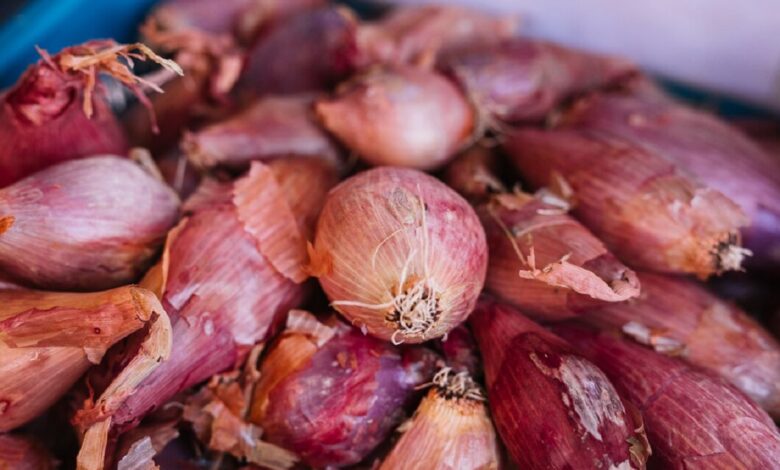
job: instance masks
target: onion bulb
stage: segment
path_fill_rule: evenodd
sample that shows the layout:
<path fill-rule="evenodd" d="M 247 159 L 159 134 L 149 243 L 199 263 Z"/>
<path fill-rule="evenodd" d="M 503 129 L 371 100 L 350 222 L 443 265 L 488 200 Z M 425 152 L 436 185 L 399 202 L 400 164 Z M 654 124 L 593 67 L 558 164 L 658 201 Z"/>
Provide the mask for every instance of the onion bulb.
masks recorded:
<path fill-rule="evenodd" d="M 316 111 L 324 126 L 361 157 L 373 165 L 386 165 L 405 166 L 425 170 L 431 170 L 444 164 L 463 146 L 468 143 L 475 132 L 474 112 L 466 99 L 452 82 L 438 73 L 406 66 L 394 66 L 386 68 L 374 68 L 342 85 L 333 98 L 322 100 L 316 104 Z"/>
<path fill-rule="evenodd" d="M 0 434 L 0 468 L 10 470 L 53 470 L 59 467 L 59 462 L 52 457 L 47 449 L 42 446 L 33 436 L 21 434 Z"/>
<path fill-rule="evenodd" d="M 332 305 L 355 325 L 378 337 L 398 342 L 420 342 L 441 336 L 463 321 L 471 311 L 484 282 L 487 262 L 487 250 L 484 232 L 474 211 L 460 196 L 436 179 L 417 170 L 383 167 L 361 173 L 346 180 L 330 192 L 317 225 L 310 269 L 316 274 Z"/>

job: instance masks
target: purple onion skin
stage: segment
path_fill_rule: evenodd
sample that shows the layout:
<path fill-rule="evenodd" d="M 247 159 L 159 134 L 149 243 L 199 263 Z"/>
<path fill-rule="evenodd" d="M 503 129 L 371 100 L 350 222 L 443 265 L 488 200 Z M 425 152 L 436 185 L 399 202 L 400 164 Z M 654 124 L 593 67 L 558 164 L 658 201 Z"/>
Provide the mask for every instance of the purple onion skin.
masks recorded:
<path fill-rule="evenodd" d="M 434 354 L 420 347 L 398 348 L 385 341 L 363 334 L 355 328 L 345 328 L 315 353 L 304 367 L 290 375 L 271 389 L 268 395 L 269 405 L 260 423 L 264 431 L 264 439 L 288 449 L 299 455 L 307 464 L 318 467 L 351 465 L 360 461 L 384 440 L 402 420 L 405 406 L 417 395 L 415 388 L 429 380 L 434 370 Z"/>
<path fill-rule="evenodd" d="M 642 444 L 644 439 L 638 420 L 625 405 L 607 377 L 597 367 L 574 351 L 567 343 L 525 317 L 511 306 L 482 298 L 469 320 L 483 357 L 489 405 L 497 430 L 513 459 L 524 469 L 544 469 L 643 468 L 647 451 Z"/>
<path fill-rule="evenodd" d="M 780 159 L 774 158 L 740 131 L 708 113 L 692 109 L 670 100 L 644 99 L 639 97 L 603 94 L 591 96 L 578 102 L 563 117 L 564 126 L 571 126 L 628 139 L 632 142 L 664 156 L 708 186 L 720 191 L 741 206 L 751 220 L 751 224 L 742 230 L 745 247 L 751 249 L 755 255 L 748 260 L 755 267 L 780 267 Z"/>
<path fill-rule="evenodd" d="M 11 223 L 0 231 L 0 270 L 18 282 L 50 290 L 76 290 L 93 291 L 111 288 L 135 281 L 143 272 L 161 245 L 167 232 L 178 219 L 179 199 L 171 189 L 128 159 L 111 156 L 98 156 L 65 162 L 43 170 L 0 190 L 0 219 Z"/>
<path fill-rule="evenodd" d="M 267 260 L 258 252 L 254 239 L 244 231 L 230 206 L 218 204 L 198 212 L 190 217 L 170 248 L 170 266 L 163 301 L 172 323 L 173 349 L 170 358 L 143 381 L 136 392 L 125 400 L 112 419 L 119 432 L 137 425 L 141 418 L 167 401 L 177 393 L 239 363 L 254 343 L 263 340 L 286 312 L 301 301 L 306 291 L 305 285 L 296 284 L 275 271 Z M 110 376 L 112 371 L 121 369 L 120 365 L 127 356 L 122 353 L 132 352 L 132 345 L 124 345 L 128 351 L 114 350 L 102 372 Z"/>
<path fill-rule="evenodd" d="M 780 434 L 768 415 L 739 391 L 724 380 L 709 373 L 614 336 L 571 325 L 555 326 L 553 331 L 571 343 L 583 354 L 598 365 L 609 377 L 621 394 L 640 408 L 653 452 L 649 464 L 650 468 L 677 469 L 703 468 L 710 469 L 763 469 L 776 468 L 780 459 Z"/>
<path fill-rule="evenodd" d="M 276 23 L 259 36 L 247 54 L 247 61 L 238 86 L 251 94 L 285 94 L 328 89 L 349 75 L 353 70 L 357 54 L 355 18 L 344 8 L 327 7 L 303 12 Z"/>

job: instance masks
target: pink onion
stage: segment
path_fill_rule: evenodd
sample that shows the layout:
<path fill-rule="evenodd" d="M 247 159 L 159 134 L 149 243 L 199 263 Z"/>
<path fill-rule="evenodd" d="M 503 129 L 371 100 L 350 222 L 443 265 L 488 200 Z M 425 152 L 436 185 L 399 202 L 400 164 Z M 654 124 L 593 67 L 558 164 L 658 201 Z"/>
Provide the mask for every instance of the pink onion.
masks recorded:
<path fill-rule="evenodd" d="M 641 296 L 626 303 L 606 305 L 583 316 L 587 321 L 621 330 L 625 335 L 662 353 L 679 357 L 687 362 L 710 370 L 724 377 L 774 416 L 780 416 L 780 344 L 754 320 L 739 308 L 721 300 L 697 283 L 685 279 L 648 273 L 640 273 L 643 291 Z"/>
<path fill-rule="evenodd" d="M 653 450 L 650 467 L 680 469 L 693 467 L 702 468 L 773 468 L 780 459 L 780 434 L 769 416 L 734 387 L 715 376 L 606 333 L 598 334 L 581 327 L 554 327 L 555 332 L 568 341 L 603 370 L 623 396 L 638 406 L 642 413 L 648 438 Z"/>
<path fill-rule="evenodd" d="M 361 173 L 346 180 L 330 192 L 317 225 L 311 269 L 316 274 L 332 305 L 355 325 L 381 338 L 415 343 L 442 336 L 466 318 L 474 306 L 484 280 L 487 261 L 487 249 L 483 230 L 476 215 L 466 201 L 438 180 L 417 170 L 383 167 Z"/>
<path fill-rule="evenodd" d="M 441 166 L 469 141 L 475 130 L 474 114 L 469 104 L 456 87 L 440 74 L 407 66 L 396 66 L 389 68 L 376 68 L 356 77 L 341 86 L 333 98 L 319 101 L 316 105 L 316 111 L 324 126 L 361 157 L 373 165 L 393 165 L 428 170 Z"/>
<path fill-rule="evenodd" d="M 328 89 L 346 77 L 353 71 L 357 54 L 355 42 L 356 21 L 352 12 L 343 7 L 327 7 L 306 11 L 277 22 L 261 34 L 248 51 L 246 63 L 239 86 L 250 94 L 285 94 Z"/>
<path fill-rule="evenodd" d="M 265 160 L 290 154 L 315 156 L 327 159 L 340 166 L 340 151 L 325 132 L 315 121 L 312 109 L 313 95 L 293 95 L 291 96 L 270 96 L 256 101 L 242 112 L 228 119 L 205 127 L 195 132 L 186 133 L 181 145 L 191 161 L 200 168 L 209 168 L 220 166 L 232 169 L 242 169 L 247 167 L 252 160 Z"/>
<path fill-rule="evenodd" d="M 524 38 L 514 38 L 498 44 L 483 46 L 478 44 L 461 50 L 456 50 L 441 59 L 440 66 L 459 82 L 482 115 L 490 120 L 513 121 L 542 119 L 558 105 L 566 99 L 591 89 L 608 87 L 617 83 L 636 72 L 634 65 L 625 60 L 596 55 L 546 42 Z"/>
<path fill-rule="evenodd" d="M 179 200 L 172 190 L 130 160 L 111 156 L 100 156 L 65 162 L 34 174 L 0 191 L 0 269 L 20 282 L 48 289 L 81 290 L 95 290 L 118 286 L 136 280 L 148 266 L 164 239 L 166 232 L 177 221 Z"/>
<path fill-rule="evenodd" d="M 702 183 L 721 192 L 738 204 L 750 218 L 750 224 L 742 230 L 745 246 L 753 251 L 755 264 L 780 266 L 780 160 L 769 155 L 743 134 L 711 114 L 693 109 L 669 100 L 652 100 L 628 96 L 603 94 L 591 96 L 578 102 L 562 117 L 563 125 L 623 139 L 668 159 Z"/>
<path fill-rule="evenodd" d="M 469 322 L 473 330 L 483 356 L 489 404 L 497 430 L 513 459 L 524 469 L 614 468 L 642 469 L 650 452 L 642 427 L 641 417 L 623 401 L 605 374 L 561 339 L 524 317 L 511 307 L 485 299 L 480 302 Z"/>
<path fill-rule="evenodd" d="M 574 202 L 573 213 L 608 246 L 615 255 L 636 267 L 670 273 L 693 273 L 702 278 L 725 271 L 739 269 L 746 252 L 740 245 L 739 228 L 747 224 L 747 219 L 738 205 L 716 190 L 699 183 L 662 155 L 625 140 L 595 135 L 585 130 L 569 129 L 540 130 L 532 129 L 519 129 L 506 134 L 505 147 L 513 162 L 533 186 L 567 187 Z"/>

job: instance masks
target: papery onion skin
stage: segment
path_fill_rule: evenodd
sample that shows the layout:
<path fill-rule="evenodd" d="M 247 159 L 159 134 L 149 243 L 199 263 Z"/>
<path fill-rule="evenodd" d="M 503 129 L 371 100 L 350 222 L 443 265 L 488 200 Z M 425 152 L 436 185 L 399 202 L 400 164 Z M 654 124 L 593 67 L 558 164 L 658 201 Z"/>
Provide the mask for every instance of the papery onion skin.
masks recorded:
<path fill-rule="evenodd" d="M 120 125 L 108 105 L 102 88 L 98 87 L 92 97 L 93 111 L 91 118 L 86 116 L 83 109 L 84 93 L 84 79 L 80 74 L 62 72 L 44 60 L 40 60 L 26 71 L 13 87 L 0 96 L 0 156 L 0 187 L 6 186 L 30 174 L 62 161 L 104 153 L 124 155 L 128 149 L 126 138 Z M 61 55 L 80 50 L 80 45 L 62 50 Z"/>
<path fill-rule="evenodd" d="M 182 142 L 182 147 L 192 162 L 200 168 L 211 168 L 217 166 L 240 170 L 245 169 L 252 160 L 266 160 L 283 156 L 288 154 L 317 156 L 331 161 L 336 165 L 340 165 L 340 152 L 336 145 L 314 119 L 311 107 L 315 95 L 292 95 L 290 96 L 270 96 L 259 99 L 240 113 L 228 119 L 205 127 L 195 132 L 187 132 Z"/>
<path fill-rule="evenodd" d="M 356 19 L 351 11 L 343 7 L 327 7 L 309 10 L 277 22 L 261 34 L 249 49 L 239 85 L 244 92 L 251 95 L 284 94 L 326 90 L 345 78 L 354 70 L 357 51 L 355 43 Z"/>
<path fill-rule="evenodd" d="M 264 340 L 280 325 L 289 309 L 299 304 L 308 292 L 308 287 L 289 278 L 275 268 L 275 262 L 281 258 L 268 259 L 289 251 L 270 249 L 263 241 L 276 238 L 257 238 L 258 233 L 268 234 L 276 230 L 301 230 L 305 237 L 306 227 L 277 227 L 273 218 L 257 221 L 252 218 L 255 209 L 240 202 L 266 186 L 267 179 L 258 179 L 255 172 L 251 172 L 233 184 L 218 186 L 212 195 L 212 204 L 203 203 L 170 234 L 162 262 L 162 301 L 171 317 L 174 347 L 170 358 L 141 383 L 136 393 L 128 397 L 112 418 L 116 433 L 134 426 L 150 411 L 160 406 L 177 393 L 241 362 L 254 344 Z M 295 216 L 294 223 L 311 224 L 324 198 L 328 179 L 315 167 L 310 171 L 312 161 L 304 159 L 299 166 L 293 160 L 273 164 L 284 166 L 276 169 L 275 177 L 283 192 L 275 192 L 276 199 L 283 199 Z M 133 352 L 131 343 L 124 350 L 119 348 L 112 352 L 107 365 L 87 379 L 97 388 L 111 379 L 115 364 L 121 364 Z M 289 239 L 301 237 L 299 233 L 287 232 Z M 305 174 L 314 179 L 306 184 Z M 303 243 L 298 249 L 305 252 Z"/>
<path fill-rule="evenodd" d="M 377 21 L 360 24 L 357 31 L 357 39 L 361 63 L 370 64 L 397 64 L 430 65 L 439 54 L 445 54 L 450 50 L 469 46 L 494 44 L 515 34 L 518 28 L 518 18 L 509 16 L 501 17 L 488 15 L 480 11 L 456 6 L 442 5 L 399 6 Z"/>
<path fill-rule="evenodd" d="M 438 386 L 435 382 L 434 386 L 422 401 L 410 421 L 403 425 L 404 429 L 399 440 L 378 468 L 387 470 L 401 468 L 412 470 L 444 469 L 501 469 L 501 453 L 499 441 L 489 415 L 487 407 L 481 398 L 481 392 L 473 390 L 461 391 Z"/>
<path fill-rule="evenodd" d="M 702 278 L 724 271 L 738 269 L 746 253 L 739 245 L 739 228 L 747 224 L 747 218 L 738 205 L 719 192 L 696 182 L 675 165 L 659 155 L 622 140 L 600 137 L 587 132 L 573 129 L 548 130 L 517 129 L 505 135 L 505 147 L 515 165 L 533 186 L 542 187 L 562 178 L 572 190 L 574 202 L 573 213 L 621 259 L 633 267 L 669 273 L 692 273 Z"/>
<path fill-rule="evenodd" d="M 721 192 L 738 204 L 750 218 L 751 224 L 742 230 L 745 246 L 754 252 L 751 262 L 756 265 L 780 266 L 780 160 L 768 154 L 743 134 L 711 114 L 693 109 L 669 100 L 650 100 L 639 97 L 601 94 L 588 97 L 577 102 L 561 119 L 563 126 L 570 126 L 627 139 L 667 158 L 701 182 Z"/>
<path fill-rule="evenodd" d="M 3 358 L 0 362 L 0 432 L 9 431 L 29 421 L 42 413 L 65 393 L 89 367 L 100 360 L 108 348 L 144 326 L 154 313 L 155 308 L 162 309 L 152 293 L 144 289 L 130 286 L 94 293 L 62 293 L 20 290 L 0 292 L 0 352 Z"/>
<path fill-rule="evenodd" d="M 312 267 L 333 306 L 356 326 L 382 339 L 417 343 L 441 336 L 464 320 L 473 308 L 484 281 L 487 262 L 487 249 L 483 230 L 476 215 L 466 201 L 439 181 L 419 171 L 400 168 L 382 167 L 361 173 L 346 180 L 330 192 L 318 222 L 315 238 Z"/>
<path fill-rule="evenodd" d="M 622 304 L 610 304 L 590 312 L 582 318 L 592 323 L 621 330 L 629 337 L 649 346 L 658 352 L 678 357 L 687 362 L 710 370 L 729 381 L 775 417 L 780 416 L 780 344 L 762 327 L 739 308 L 718 298 L 696 282 L 680 278 L 649 273 L 638 273 L 643 287 L 642 296 Z"/>
<path fill-rule="evenodd" d="M 547 42 L 525 38 L 512 38 L 501 43 L 484 46 L 476 45 L 453 51 L 440 59 L 439 67 L 456 79 L 484 117 L 493 120 L 512 122 L 544 119 L 546 115 L 565 100 L 592 89 L 604 88 L 617 84 L 636 73 L 636 66 L 625 60 L 592 54 Z"/>
<path fill-rule="evenodd" d="M 333 336 L 319 347 L 313 339 L 300 332 L 284 332 L 261 365 L 261 378 L 253 398 L 252 420 L 264 430 L 263 438 L 297 454 L 308 464 L 317 467 L 350 465 L 359 462 L 387 437 L 404 416 L 403 408 L 416 394 L 416 387 L 431 379 L 434 355 L 418 347 L 397 348 L 384 341 L 363 334 L 358 330 L 336 321 Z"/>
<path fill-rule="evenodd" d="M 478 143 L 457 156 L 444 170 L 442 177 L 445 183 L 473 204 L 487 202 L 494 194 L 507 192 L 504 182 L 497 176 L 509 173 L 494 151 Z"/>
<path fill-rule="evenodd" d="M 53 470 L 58 467 L 58 463 L 43 446 L 42 446 L 31 436 L 20 434 L 0 434 L 0 468 L 11 470 Z"/>
<path fill-rule="evenodd" d="M 469 321 L 483 355 L 489 404 L 496 427 L 513 459 L 523 468 L 535 469 L 602 468 L 644 468 L 648 452 L 640 418 L 628 409 L 606 375 L 564 341 L 524 317 L 510 306 L 483 299 Z"/>
<path fill-rule="evenodd" d="M 687 365 L 681 361 L 658 354 L 644 347 L 606 333 L 599 333 L 577 326 L 560 326 L 553 329 L 604 371 L 621 394 L 639 407 L 643 415 L 648 438 L 653 449 L 650 467 L 677 469 L 692 468 L 774 468 L 780 460 L 780 434 L 769 416 L 740 392 L 722 379 L 704 371 Z"/>
<path fill-rule="evenodd" d="M 65 162 L 41 171 L 0 190 L 0 219 L 6 222 L 0 230 L 0 269 L 18 281 L 46 289 L 79 290 L 99 290 L 132 282 L 139 277 L 159 248 L 167 231 L 177 221 L 179 200 L 171 189 L 130 160 L 112 156 L 99 156 Z"/>
<path fill-rule="evenodd" d="M 373 165 L 405 166 L 423 170 L 431 170 L 443 165 L 462 147 L 468 143 L 475 131 L 475 117 L 471 106 L 454 84 L 438 73 L 407 66 L 396 66 L 385 68 L 375 68 L 355 77 L 341 86 L 334 97 L 316 103 L 316 112 L 324 126 L 364 160 Z"/>

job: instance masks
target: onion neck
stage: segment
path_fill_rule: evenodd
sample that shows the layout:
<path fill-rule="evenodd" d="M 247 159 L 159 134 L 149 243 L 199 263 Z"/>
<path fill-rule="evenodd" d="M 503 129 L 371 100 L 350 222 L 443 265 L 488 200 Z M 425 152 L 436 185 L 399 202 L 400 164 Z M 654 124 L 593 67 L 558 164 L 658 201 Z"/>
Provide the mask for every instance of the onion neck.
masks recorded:
<path fill-rule="evenodd" d="M 25 123 L 40 126 L 63 114 L 73 101 L 77 94 L 68 77 L 45 64 L 36 66 L 27 71 L 20 80 L 17 86 L 6 95 L 6 102 L 11 108 L 18 119 Z"/>

